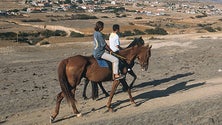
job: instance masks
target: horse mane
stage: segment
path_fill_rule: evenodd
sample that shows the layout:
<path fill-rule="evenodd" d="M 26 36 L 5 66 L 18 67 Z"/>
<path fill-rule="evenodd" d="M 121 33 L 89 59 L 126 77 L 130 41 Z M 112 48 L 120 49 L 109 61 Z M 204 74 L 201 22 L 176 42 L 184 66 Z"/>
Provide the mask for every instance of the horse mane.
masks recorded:
<path fill-rule="evenodd" d="M 125 48 L 129 48 L 133 46 L 137 45 L 141 46 L 139 45 L 144 45 L 144 39 L 143 41 L 142 37 L 136 38 L 138 37 L 134 38 L 134 40 Z"/>

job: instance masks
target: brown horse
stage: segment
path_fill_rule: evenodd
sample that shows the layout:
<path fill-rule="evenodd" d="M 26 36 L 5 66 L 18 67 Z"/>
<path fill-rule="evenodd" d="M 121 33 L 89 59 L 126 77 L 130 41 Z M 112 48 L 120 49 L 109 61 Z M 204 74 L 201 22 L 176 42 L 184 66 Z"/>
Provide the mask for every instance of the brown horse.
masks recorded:
<path fill-rule="evenodd" d="M 108 68 L 100 67 L 97 62 L 92 56 L 88 56 L 76 55 L 77 56 L 70 57 L 65 59 L 61 61 L 58 67 L 58 77 L 62 91 L 57 95 L 56 105 L 54 113 L 51 116 L 51 122 L 53 122 L 59 112 L 60 104 L 64 96 L 71 105 L 75 114 L 77 114 L 77 117 L 80 117 L 81 115 L 77 109 L 77 108 L 75 104 L 75 93 L 77 85 L 79 85 L 82 78 L 84 77 L 91 81 L 98 83 L 99 82 L 107 81 L 111 81 L 113 76 L 112 71 Z M 151 46 L 147 45 L 148 46 L 134 46 L 120 51 L 119 54 L 120 55 L 126 58 L 126 62 L 129 64 L 137 58 L 138 58 L 140 64 L 142 69 L 147 70 L 148 68 L 150 54 Z M 109 111 L 112 111 L 111 104 L 112 99 L 114 95 L 115 91 L 119 84 L 119 80 L 114 80 L 108 101 L 106 105 Z M 130 88 L 128 88 L 128 92 L 131 103 L 135 104 L 135 103 L 132 97 Z M 124 68 L 122 72 L 125 73 L 127 72 L 126 68 Z"/>
<path fill-rule="evenodd" d="M 121 65 L 126 65 L 127 67 L 127 73 L 131 75 L 133 78 L 133 79 L 129 85 L 128 87 L 128 85 L 125 78 L 120 80 L 120 84 L 121 83 L 123 87 L 122 90 L 125 91 L 130 87 L 132 89 L 134 83 L 137 78 L 137 77 L 133 70 L 132 69 L 134 65 L 134 61 L 131 62 L 131 64 L 127 64 L 124 59 L 122 59 L 119 57 L 117 55 L 117 58 L 119 58 L 120 62 Z M 105 97 L 108 97 L 109 95 L 105 89 L 104 88 L 102 84 L 102 82 L 96 83 L 95 83 L 91 81 L 92 91 L 92 98 L 93 100 L 97 98 L 98 98 L 98 84 L 99 86 L 104 94 L 105 94 Z M 134 40 L 125 48 L 129 48 L 135 46 L 135 45 L 142 46 L 144 45 L 144 41 L 142 37 L 137 37 L 139 38 L 134 38 Z M 85 100 L 86 98 L 87 100 L 86 91 L 89 81 L 88 79 L 84 79 L 84 86 L 82 96 Z M 120 66 L 120 70 L 121 68 L 122 66 Z"/>

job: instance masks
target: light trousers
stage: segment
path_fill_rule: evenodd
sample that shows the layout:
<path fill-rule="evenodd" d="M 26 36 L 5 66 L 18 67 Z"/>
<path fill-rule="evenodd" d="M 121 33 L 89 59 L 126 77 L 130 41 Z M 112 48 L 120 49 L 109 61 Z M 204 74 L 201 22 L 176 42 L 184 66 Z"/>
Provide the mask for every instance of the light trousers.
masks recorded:
<path fill-rule="evenodd" d="M 110 54 L 106 53 L 104 53 L 101 57 L 101 58 L 109 61 L 112 62 L 113 66 L 113 74 L 118 74 L 119 66 L 119 62 L 118 58 Z"/>

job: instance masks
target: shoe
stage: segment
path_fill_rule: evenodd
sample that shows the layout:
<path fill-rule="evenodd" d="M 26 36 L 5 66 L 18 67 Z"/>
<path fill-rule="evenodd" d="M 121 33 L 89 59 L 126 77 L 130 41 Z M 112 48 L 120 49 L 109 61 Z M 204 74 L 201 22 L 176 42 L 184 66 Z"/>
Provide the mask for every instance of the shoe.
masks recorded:
<path fill-rule="evenodd" d="M 118 75 L 120 76 L 113 79 L 115 80 L 119 80 L 125 78 L 125 75 Z"/>

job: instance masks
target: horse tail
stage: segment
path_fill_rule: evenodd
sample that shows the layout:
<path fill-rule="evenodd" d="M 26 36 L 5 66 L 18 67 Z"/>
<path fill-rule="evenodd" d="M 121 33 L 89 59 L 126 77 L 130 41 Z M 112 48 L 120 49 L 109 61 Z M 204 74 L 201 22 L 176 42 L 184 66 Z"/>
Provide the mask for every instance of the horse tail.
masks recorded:
<path fill-rule="evenodd" d="M 73 98 L 73 95 L 71 91 L 72 89 L 72 87 L 69 83 L 67 79 L 66 70 L 66 65 L 68 61 L 67 59 L 63 60 L 62 60 L 59 65 L 58 68 L 58 75 L 60 86 L 62 90 L 63 94 L 64 92 L 65 98 L 68 100 L 66 101 L 70 104 L 73 100 L 74 102 Z"/>

